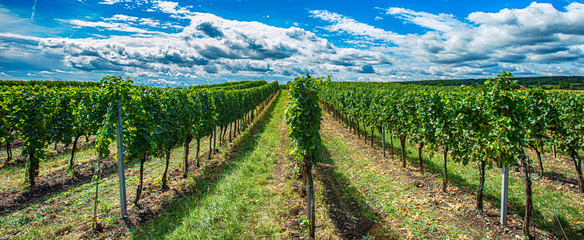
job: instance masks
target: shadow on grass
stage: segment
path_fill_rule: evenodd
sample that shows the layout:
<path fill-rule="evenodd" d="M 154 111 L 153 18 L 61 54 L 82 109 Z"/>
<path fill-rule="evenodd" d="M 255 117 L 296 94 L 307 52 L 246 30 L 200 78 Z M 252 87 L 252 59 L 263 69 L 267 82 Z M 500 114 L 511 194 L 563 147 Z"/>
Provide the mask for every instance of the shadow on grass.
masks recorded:
<path fill-rule="evenodd" d="M 574 229 L 569 221 L 563 216 L 557 216 L 558 219 L 554 217 L 545 219 L 541 210 L 536 208 L 533 211 L 536 226 L 544 230 L 548 231 L 557 236 L 564 236 L 558 224 L 559 221 L 565 230 L 568 238 L 573 239 L 583 238 L 584 229 Z M 466 192 L 474 196 L 479 186 L 478 181 L 472 182 L 463 176 L 453 173 L 450 170 L 448 176 L 449 183 L 456 186 Z M 509 206 L 508 210 L 510 215 L 517 215 L 523 217 L 525 213 L 525 201 L 516 197 L 509 196 L 508 201 Z M 410 143 L 408 142 L 406 146 L 406 161 L 409 166 L 413 166 L 419 170 L 419 164 L 417 148 L 417 144 Z M 386 135 L 386 156 L 393 155 L 397 160 L 401 161 L 401 146 L 397 138 L 393 138 L 393 153 L 390 153 L 390 140 L 388 135 Z M 423 156 L 423 163 L 425 170 L 431 173 L 438 173 L 442 177 L 444 173 L 443 166 L 434 162 Z M 565 175 L 552 172 L 546 172 L 545 175 L 550 179 L 562 182 L 575 184 L 575 180 L 565 177 Z M 492 202 L 499 208 L 500 206 L 500 196 L 484 191 L 484 200 Z M 377 130 L 374 133 L 374 144 L 379 151 L 382 148 L 381 135 Z M 367 142 L 370 147 L 371 128 L 366 128 L 370 131 L 367 132 Z M 451 169 L 452 162 L 448 160 L 448 168 Z M 422 154 L 426 155 L 428 150 L 424 149 Z M 360 124 L 361 133 L 363 133 L 363 125 Z M 580 211 L 578 209 L 568 210 L 574 212 Z M 475 173 L 478 177 L 478 166 Z M 341 124 L 345 127 L 344 123 L 339 123 L 337 119 L 337 124 Z M 359 140 L 363 141 L 363 135 Z M 414 147 L 415 151 L 409 151 Z M 519 179 L 523 183 L 523 178 Z M 352 134 L 357 135 L 353 131 Z"/>
<path fill-rule="evenodd" d="M 76 165 L 72 173 L 68 168 L 63 168 L 46 175 L 37 178 L 36 183 L 34 187 L 23 190 L 19 188 L 14 188 L 6 191 L 0 194 L 0 217 L 25 208 L 34 203 L 42 203 L 54 195 L 90 182 L 93 177 L 94 165 L 97 159 L 93 159 L 82 165 Z M 109 157 L 107 161 L 102 161 L 102 171 L 100 175 L 101 179 L 108 177 L 117 173 L 117 161 Z M 126 163 L 126 167 L 128 168 L 136 164 L 137 160 Z"/>
<path fill-rule="evenodd" d="M 273 117 L 274 111 L 274 106 L 282 94 L 279 94 L 264 115 L 249 129 L 243 132 L 240 139 L 237 140 L 223 161 L 211 161 L 210 164 L 203 165 L 199 171 L 203 173 L 195 177 L 191 175 L 193 185 L 189 187 L 171 202 L 167 202 L 162 205 L 164 214 L 160 217 L 147 224 L 133 232 L 132 239 L 161 239 L 166 235 L 173 232 L 177 227 L 181 226 L 181 222 L 193 209 L 197 207 L 196 203 L 208 196 L 216 193 L 217 184 L 224 176 L 237 169 L 236 163 L 242 160 L 244 156 L 254 151 L 258 145 L 259 135 L 263 133 L 267 125 Z"/>
<path fill-rule="evenodd" d="M 578 236 L 579 231 L 583 231 L 582 229 L 578 230 L 572 228 L 572 224 L 563 216 L 559 215 L 557 221 L 554 217 L 548 218 L 544 218 L 542 210 L 535 207 L 533 210 L 533 216 L 536 226 L 557 236 L 564 236 L 558 224 L 558 220 L 560 222 L 566 232 L 567 236 L 571 239 L 582 237 L 581 232 Z M 475 195 L 476 191 L 479 187 L 478 181 L 474 182 L 470 182 L 465 178 L 459 175 L 449 172 L 449 184 L 452 184 L 469 193 Z M 512 196 L 508 196 L 509 215 L 517 215 L 523 218 L 525 211 L 525 200 Z M 444 172 L 442 166 L 438 166 L 434 162 L 424 158 L 423 163 L 430 172 L 439 173 L 442 177 Z M 495 203 L 496 209 L 500 208 L 500 196 L 488 191 L 484 191 L 484 201 L 489 201 Z M 523 195 L 523 178 L 518 179 L 521 183 L 519 190 Z M 575 212 L 580 211 L 575 208 L 569 212 Z M 498 217 L 498 215 L 488 214 L 492 217 Z M 545 205 L 554 204 L 546 201 Z M 478 175 L 478 166 L 475 173 Z M 498 169 L 490 169 L 495 171 Z M 534 189 L 536 187 L 532 185 Z M 535 204 L 536 199 L 534 199 Z"/>
<path fill-rule="evenodd" d="M 11 161 L 8 161 L 6 156 L 0 160 L 0 169 L 9 169 L 7 170 L 25 168 L 27 163 L 25 158 L 21 156 L 16 154 L 16 152 L 20 153 L 22 149 L 22 143 L 16 148 L 12 148 L 12 153 L 13 155 Z M 70 157 L 72 149 L 72 144 L 67 147 L 59 147 L 59 151 L 55 152 L 51 147 L 46 147 L 46 154 L 44 162 L 50 161 L 56 158 L 66 156 Z M 76 155 L 85 150 L 95 147 L 95 141 L 88 142 L 84 141 L 78 144 L 76 148 Z M 2 148 L 0 151 L 5 151 L 5 148 Z"/>
<path fill-rule="evenodd" d="M 317 173 L 315 177 L 323 183 L 324 201 L 328 206 L 329 216 L 335 226 L 337 233 L 344 239 L 361 239 L 369 234 L 370 229 L 380 220 L 381 215 L 365 203 L 365 198 L 358 189 L 352 186 L 350 180 L 337 170 L 334 160 L 331 158 L 331 154 L 326 146 L 322 146 L 321 160 L 317 165 L 315 169 Z"/>
<path fill-rule="evenodd" d="M 559 182 L 564 184 L 568 184 L 577 185 L 577 180 L 566 176 L 566 174 L 553 172 L 548 170 L 547 172 L 544 172 L 544 176 L 550 180 Z"/>

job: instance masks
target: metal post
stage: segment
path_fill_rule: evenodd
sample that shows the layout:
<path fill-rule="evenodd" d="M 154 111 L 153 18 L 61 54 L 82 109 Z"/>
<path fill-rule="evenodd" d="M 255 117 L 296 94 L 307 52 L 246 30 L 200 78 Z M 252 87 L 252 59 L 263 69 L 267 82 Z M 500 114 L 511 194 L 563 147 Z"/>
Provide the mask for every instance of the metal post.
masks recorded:
<path fill-rule="evenodd" d="M 383 153 L 383 157 L 386 157 L 385 144 L 385 130 L 386 129 L 382 128 L 382 145 Z"/>
<path fill-rule="evenodd" d="M 122 124 L 122 114 L 121 103 L 118 99 L 117 105 L 118 111 L 117 139 L 117 148 L 118 164 L 119 186 L 120 196 L 121 214 L 121 218 L 127 218 L 127 213 L 126 192 L 125 185 L 124 162 L 123 145 Z"/>
<path fill-rule="evenodd" d="M 503 226 L 507 225 L 508 195 L 508 188 L 509 168 L 507 167 L 503 167 L 502 171 L 501 196 L 501 208 L 500 221 Z"/>
<path fill-rule="evenodd" d="M 217 153 L 218 151 L 217 152 L 216 138 L 217 138 L 216 136 L 217 126 L 215 126 L 213 132 L 213 153 Z"/>

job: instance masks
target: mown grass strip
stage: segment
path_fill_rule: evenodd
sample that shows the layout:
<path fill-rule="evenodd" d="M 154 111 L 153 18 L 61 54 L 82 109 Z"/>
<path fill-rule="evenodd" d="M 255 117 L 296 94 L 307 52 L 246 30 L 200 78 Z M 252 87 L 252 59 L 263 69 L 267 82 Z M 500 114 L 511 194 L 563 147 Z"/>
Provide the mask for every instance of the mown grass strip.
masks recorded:
<path fill-rule="evenodd" d="M 90 233 L 89 224 L 92 218 L 93 206 L 93 197 L 95 193 L 95 184 L 89 181 L 65 187 L 59 191 L 51 192 L 32 201 L 23 208 L 0 216 L 0 239 L 25 239 L 68 238 L 75 239 Z M 102 174 L 99 189 L 100 194 L 98 208 L 99 222 L 106 229 L 110 229 L 119 223 L 119 200 L 117 167 L 115 173 Z M 192 176 L 186 181 L 169 181 L 171 191 L 164 192 L 160 191 L 160 181 L 162 172 L 165 165 L 163 159 L 151 158 L 145 162 L 144 184 L 150 188 L 144 190 L 142 194 L 157 195 L 171 202 L 175 191 L 181 192 L 186 188 L 194 185 Z M 207 160 L 207 155 L 203 154 L 207 152 L 209 139 L 205 138 L 201 140 L 201 168 L 194 171 L 194 154 L 196 150 L 196 144 L 190 143 L 191 174 L 200 176 L 204 172 L 208 170 L 215 160 Z M 136 161 L 129 161 L 126 166 L 126 183 L 128 204 L 134 199 L 136 187 L 138 183 L 139 165 Z M 47 175 L 59 170 L 67 169 L 68 154 L 57 154 L 41 163 L 41 175 Z M 10 185 L 11 181 L 20 188 L 24 187 L 24 178 L 23 165 L 17 165 L 4 168 L 0 172 L 0 179 L 5 178 L 10 181 L 4 185 Z M 182 173 L 184 157 L 184 147 L 180 146 L 172 150 L 170 159 L 171 173 Z M 76 154 L 77 164 L 89 164 L 92 172 L 96 159 L 94 150 L 92 146 L 81 148 Z M 156 212 L 163 206 L 156 206 L 148 211 Z M 109 146 L 111 151 L 115 153 L 115 142 Z M 129 210 L 136 207 L 132 204 L 129 204 Z M 7 186 L 11 189 L 16 186 Z M 223 151 L 225 147 L 219 147 Z"/>
<path fill-rule="evenodd" d="M 424 204 L 418 204 L 415 196 L 421 195 L 417 187 L 407 183 L 403 175 L 392 175 L 392 171 L 401 171 L 392 165 L 387 169 L 380 168 L 371 156 L 361 151 L 341 137 L 330 132 L 323 134 L 325 151 L 329 152 L 330 160 L 334 165 L 336 178 L 342 179 L 347 183 L 338 194 L 349 193 L 342 198 L 352 198 L 355 203 L 362 207 L 360 214 L 367 216 L 380 225 L 371 227 L 370 237 L 409 238 L 436 238 L 457 237 L 463 234 L 462 230 L 451 224 L 447 224 L 446 219 L 442 212 L 435 212 L 435 208 L 429 207 L 430 203 Z M 479 237 L 480 233 L 463 233 L 472 236 Z M 360 193 L 355 193 L 356 189 Z"/>
<path fill-rule="evenodd" d="M 534 219 L 536 227 L 552 233 L 557 236 L 563 236 L 562 231 L 554 215 L 554 211 L 558 214 L 558 218 L 570 239 L 577 239 L 584 238 L 584 203 L 582 195 L 561 186 L 556 182 L 545 179 L 540 179 L 532 174 L 533 188 Z M 459 163 L 454 163 L 449 160 L 448 165 L 449 184 L 452 184 L 472 194 L 478 187 L 479 179 L 477 164 L 463 165 Z M 525 211 L 524 183 L 519 170 L 511 172 L 509 183 L 509 215 L 516 219 L 522 218 Z M 499 212 L 500 202 L 501 169 L 491 167 L 487 168 L 485 175 L 484 197 L 493 210 Z M 424 148 L 423 157 L 424 168 L 430 170 L 435 176 L 428 181 L 433 181 L 435 185 L 441 184 L 444 171 L 442 167 L 443 161 L 441 153 L 433 153 Z M 418 153 L 417 144 L 408 142 L 406 146 L 406 157 L 408 164 L 408 171 L 418 171 Z M 393 140 L 394 157 L 398 159 L 401 148 L 398 139 Z M 376 130 L 374 136 L 377 147 L 381 147 L 380 138 L 380 133 Z M 386 146 L 389 150 L 390 138 L 386 135 Z M 371 130 L 367 128 L 368 143 L 369 145 Z M 364 131 L 365 127 L 360 125 L 361 131 Z M 533 167 L 537 168 L 537 163 L 533 162 Z M 536 161 L 531 155 L 531 161 Z"/>
<path fill-rule="evenodd" d="M 280 96 L 277 100 L 275 106 L 265 117 L 256 130 L 252 131 L 249 138 L 242 140 L 242 144 L 232 158 L 228 159 L 229 163 L 223 166 L 220 171 L 214 172 L 215 176 L 207 177 L 208 181 L 194 183 L 195 193 L 177 200 L 169 205 L 165 215 L 134 231 L 132 238 L 137 239 L 228 239 L 275 238 L 284 231 L 276 219 L 281 215 L 283 199 L 267 187 L 273 182 L 272 167 L 278 160 L 278 151 L 280 143 L 279 126 L 283 117 L 285 100 Z"/>

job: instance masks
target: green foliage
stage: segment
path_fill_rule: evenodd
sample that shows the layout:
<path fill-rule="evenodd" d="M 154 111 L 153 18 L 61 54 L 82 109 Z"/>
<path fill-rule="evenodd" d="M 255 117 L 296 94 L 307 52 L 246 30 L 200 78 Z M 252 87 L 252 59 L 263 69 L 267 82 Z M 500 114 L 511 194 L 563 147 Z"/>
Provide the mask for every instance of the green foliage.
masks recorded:
<path fill-rule="evenodd" d="M 517 91 L 520 88 L 517 82 L 512 80 L 513 77 L 510 72 L 504 72 L 495 78 L 489 78 L 485 83 L 485 88 L 483 91 L 485 95 L 485 100 L 490 117 L 489 124 L 492 128 L 488 135 L 488 139 L 489 158 L 494 159 L 498 166 L 508 166 L 516 162 L 516 156 L 523 153 L 525 133 L 526 110 L 523 97 L 521 99 Z"/>
<path fill-rule="evenodd" d="M 448 147 L 453 160 L 465 164 L 472 162 L 493 161 L 500 166 L 512 164 L 527 145 L 541 145 L 548 139 L 554 139 L 567 153 L 573 149 L 582 149 L 582 122 L 584 112 L 582 108 L 582 95 L 571 93 L 555 93 L 550 97 L 542 90 L 531 90 L 524 93 L 519 92 L 519 86 L 509 72 L 504 72 L 495 78 L 489 78 L 482 89 L 471 87 L 456 88 L 413 85 L 406 85 L 395 83 L 335 82 L 324 85 L 319 92 L 320 98 L 337 111 L 370 127 L 382 126 L 395 136 L 405 135 L 414 142 L 424 143 L 433 148 Z"/>
<path fill-rule="evenodd" d="M 54 102 L 50 100 L 53 98 L 55 93 L 46 87 L 36 86 L 27 86 L 20 89 L 19 95 L 13 103 L 17 105 L 13 113 L 17 122 L 16 127 L 24 142 L 22 152 L 23 156 L 28 157 L 27 168 L 27 175 L 30 186 L 34 186 L 35 180 L 39 173 L 39 163 L 45 156 L 45 149 L 50 138 L 49 131 L 49 127 L 48 123 L 52 121 L 53 110 Z"/>
<path fill-rule="evenodd" d="M 554 104 L 548 94 L 540 88 L 536 89 L 531 89 L 525 92 L 523 98 L 525 99 L 526 121 L 524 125 L 525 129 L 525 144 L 535 149 L 539 149 L 543 148 L 545 142 L 546 142 L 552 138 L 548 135 L 548 131 L 559 124 L 559 113 L 557 109 L 553 107 Z"/>
<path fill-rule="evenodd" d="M 101 80 L 99 88 L 94 84 L 76 84 L 72 82 L 1 82 L 0 87 L 0 143 L 12 143 L 17 136 L 24 140 L 23 155 L 28 158 L 28 180 L 33 186 L 34 178 L 38 175 L 39 163 L 44 156 L 46 146 L 51 142 L 67 144 L 83 135 L 88 136 L 97 135 L 96 151 L 101 157 L 110 155 L 109 146 L 115 139 L 118 120 L 118 100 L 122 109 L 124 142 L 129 159 L 139 159 L 144 156 L 155 155 L 157 149 L 168 149 L 183 142 L 188 138 L 201 138 L 208 135 L 217 124 L 223 126 L 242 118 L 279 88 L 277 81 L 269 84 L 264 81 L 245 81 L 186 88 L 157 88 L 133 85 L 132 79 L 117 76 L 106 76 Z"/>
<path fill-rule="evenodd" d="M 106 76 L 101 80 L 102 86 L 102 90 L 100 94 L 100 105 L 106 106 L 107 110 L 104 121 L 101 126 L 98 132 L 96 150 L 100 156 L 106 156 L 110 155 L 109 146 L 112 143 L 116 136 L 116 128 L 118 120 L 118 110 L 117 105 L 119 100 L 122 108 L 122 113 L 127 113 L 122 115 L 122 118 L 125 119 L 125 115 L 129 112 L 127 110 L 128 101 L 130 98 L 130 93 L 133 83 L 130 78 L 124 79 L 119 76 Z"/>
<path fill-rule="evenodd" d="M 286 120 L 290 127 L 289 137 L 292 141 L 294 156 L 298 162 L 310 166 L 314 163 L 315 158 L 320 150 L 320 143 L 321 139 L 319 134 L 321 117 L 322 111 L 319 104 L 318 90 L 323 78 L 313 78 L 308 74 L 301 77 L 297 77 L 294 81 L 289 84 L 289 101 L 286 110 Z"/>
<path fill-rule="evenodd" d="M 553 126 L 555 140 L 559 145 L 561 150 L 563 150 L 566 154 L 571 155 L 584 147 L 584 101 L 584 95 L 580 94 L 556 94 L 552 96 L 552 102 L 556 102 L 556 107 L 559 111 L 559 118 L 558 125 Z"/>
<path fill-rule="evenodd" d="M 488 135 L 492 128 L 489 122 L 490 119 L 486 104 L 485 96 L 471 88 L 467 87 L 459 96 L 454 104 L 452 116 L 454 116 L 454 135 L 456 139 L 456 143 L 451 145 L 451 155 L 453 160 L 465 164 L 472 162 L 489 161 L 488 154 L 490 149 L 488 147 Z"/>

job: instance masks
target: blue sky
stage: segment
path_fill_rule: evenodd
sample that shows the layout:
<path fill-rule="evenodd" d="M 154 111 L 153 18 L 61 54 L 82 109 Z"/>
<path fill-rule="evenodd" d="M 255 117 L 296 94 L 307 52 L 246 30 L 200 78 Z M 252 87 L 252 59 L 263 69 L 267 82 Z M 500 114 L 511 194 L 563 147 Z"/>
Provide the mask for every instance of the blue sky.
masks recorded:
<path fill-rule="evenodd" d="M 489 77 L 508 69 L 516 76 L 584 75 L 584 4 L 580 1 L 467 1 L 439 0 L 417 1 L 314 1 L 294 0 L 282 1 L 228 0 L 224 1 L 102 0 L 2 0 L 0 4 L 0 79 L 36 79 L 96 81 L 109 74 L 129 76 L 137 82 L 149 85 L 174 86 L 260 79 L 286 81 L 305 73 L 321 76 L 332 74 L 334 80 L 363 81 L 391 81 Z"/>

